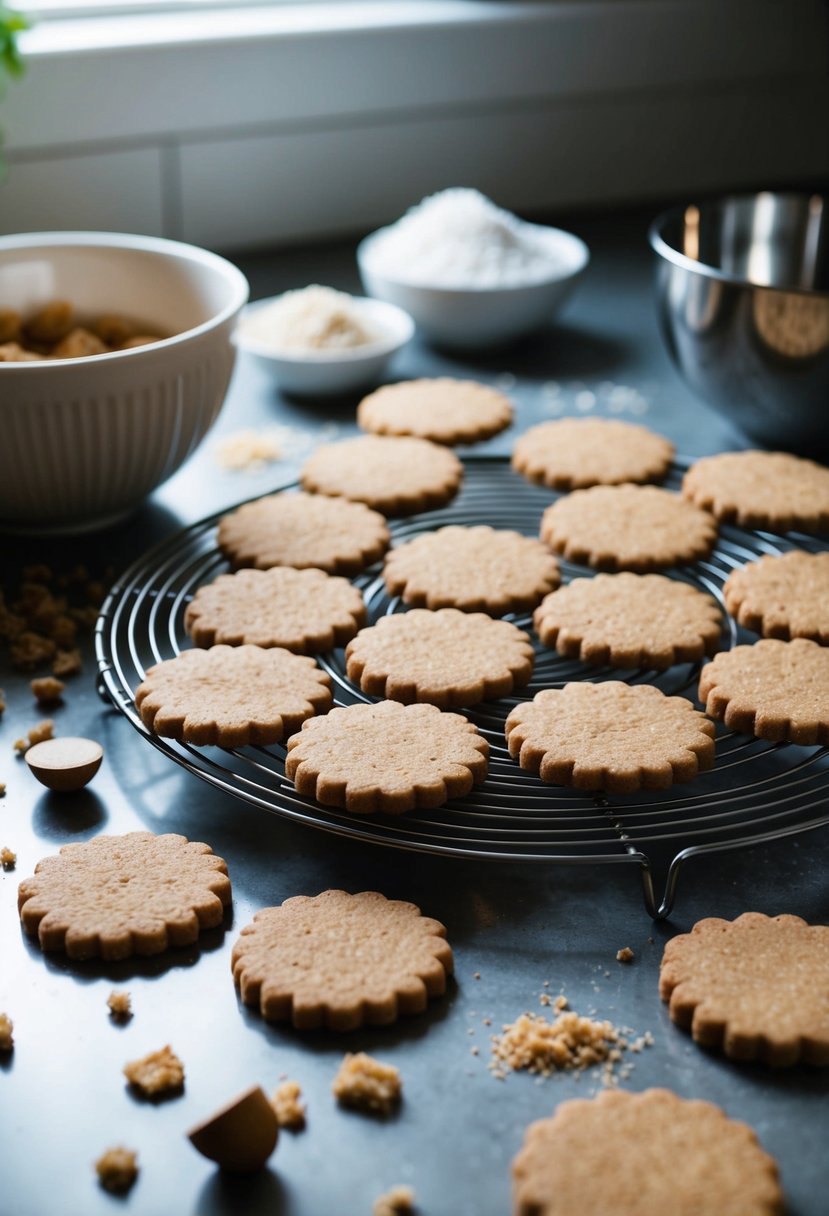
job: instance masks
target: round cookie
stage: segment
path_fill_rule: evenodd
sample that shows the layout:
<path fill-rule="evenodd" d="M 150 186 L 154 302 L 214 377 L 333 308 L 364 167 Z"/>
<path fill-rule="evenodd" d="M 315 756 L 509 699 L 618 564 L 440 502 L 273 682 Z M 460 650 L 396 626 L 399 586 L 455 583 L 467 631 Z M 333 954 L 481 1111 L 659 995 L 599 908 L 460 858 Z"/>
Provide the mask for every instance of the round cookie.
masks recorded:
<path fill-rule="evenodd" d="M 517 705 L 507 717 L 505 731 L 510 754 L 526 770 L 538 774 L 542 781 L 587 790 L 627 795 L 641 789 L 665 789 L 676 783 L 690 780 L 714 764 L 714 726 L 684 698 L 666 696 L 653 685 L 629 685 L 614 680 L 601 683 L 568 683 L 561 689 L 544 689 L 531 702 Z"/>
<path fill-rule="evenodd" d="M 226 863 L 204 843 L 188 841 L 183 835 L 138 832 L 121 835 L 101 835 L 83 843 L 71 843 L 38 863 L 33 876 L 19 883 L 18 908 L 26 934 L 37 938 L 43 951 L 63 951 L 72 959 L 101 958 L 108 961 L 161 953 L 169 947 L 195 943 L 201 930 L 219 925 L 232 898 Z"/>
<path fill-rule="evenodd" d="M 659 994 L 669 1005 L 672 1021 L 691 1031 L 694 1040 L 704 1046 L 721 1050 L 730 1058 L 741 1061 L 759 1060 L 776 1067 L 798 1064 L 829 1065 L 829 926 L 813 926 L 795 915 L 769 916 L 747 912 L 732 922 L 712 917 L 696 923 L 690 933 L 672 938 L 666 945 L 660 969 Z"/>
<path fill-rule="evenodd" d="M 211 584 L 198 588 L 185 613 L 185 628 L 198 646 L 251 644 L 267 648 L 280 647 L 298 654 L 312 654 L 345 645 L 368 619 L 361 593 L 347 579 L 330 576 L 318 569 L 299 570 L 289 567 L 275 567 L 268 570 L 244 569 L 232 574 L 221 575 Z"/>
<path fill-rule="evenodd" d="M 395 549 L 388 555 L 382 576 L 391 595 L 400 595 L 407 604 L 432 609 L 455 607 L 467 612 L 485 612 L 494 616 L 531 609 L 560 582 L 558 563 L 544 544 L 514 531 L 498 530 L 485 526 L 467 527 L 452 525 L 421 536 Z"/>
<path fill-rule="evenodd" d="M 456 456 L 446 448 L 419 438 L 366 435 L 319 447 L 306 461 L 301 470 L 301 480 L 304 488 L 321 495 L 337 496 L 363 503 L 385 515 L 401 516 L 414 514 L 444 506 L 457 494 L 463 479 L 463 466 Z"/>
<path fill-rule="evenodd" d="M 611 1089 L 590 1100 L 578 1099 L 561 1102 L 554 1115 L 529 1125 L 522 1148 L 512 1163 L 514 1216 L 688 1216 L 784 1216 L 784 1203 L 775 1160 L 762 1149 L 753 1130 L 744 1123 L 729 1119 L 721 1109 L 710 1102 L 683 1099 L 665 1089 L 650 1089 L 637 1094 Z"/>
<path fill-rule="evenodd" d="M 517 685 L 526 684 L 532 673 L 534 654 L 528 635 L 511 624 L 480 613 L 465 613 L 451 607 L 433 612 L 421 608 L 380 618 L 375 625 L 361 631 L 346 649 L 347 675 L 367 693 L 407 704 L 425 701 L 446 710 L 508 695 Z"/>
<path fill-rule="evenodd" d="M 687 499 L 711 512 L 721 522 L 735 523 L 746 528 L 768 528 L 775 531 L 801 530 L 809 533 L 829 532 L 829 469 L 810 460 L 779 452 L 745 451 L 726 453 L 701 459 L 690 468 L 683 479 L 682 492 Z"/>
<path fill-rule="evenodd" d="M 829 651 L 810 640 L 798 639 L 789 642 L 767 639 L 718 654 L 701 672 L 698 697 L 706 706 L 706 713 L 736 731 L 772 741 L 786 741 L 801 745 L 829 745 Z"/>
<path fill-rule="evenodd" d="M 390 545 L 390 535 L 384 517 L 363 504 L 302 493 L 278 493 L 246 504 L 221 519 L 216 537 L 220 548 L 235 566 L 267 569 L 277 566 L 290 566 L 300 569 L 315 567 L 334 574 L 356 574 L 382 557 Z"/>
<path fill-rule="evenodd" d="M 422 1012 L 430 998 L 444 994 L 447 976 L 453 972 L 453 957 L 442 923 L 421 915 L 419 908 L 410 903 L 388 899 L 376 892 L 349 893 L 331 889 L 315 897 L 298 896 L 257 913 L 251 924 L 244 928 L 233 949 L 231 964 L 234 978 L 244 1004 L 255 1007 L 270 1022 L 290 1021 L 298 1029 L 353 1030 L 364 1025 L 388 1025 L 404 1015 Z"/>
<path fill-rule="evenodd" d="M 695 662 L 717 651 L 723 622 L 716 601 L 688 584 L 659 575 L 615 574 L 599 574 L 592 578 L 579 578 L 547 596 L 534 613 L 534 626 L 543 643 L 563 655 L 589 663 L 625 668 L 664 670 L 679 662 Z"/>
<path fill-rule="evenodd" d="M 599 486 L 574 492 L 558 500 L 546 509 L 542 518 L 541 537 L 553 550 L 572 561 L 602 570 L 629 570 L 642 573 L 692 562 L 708 555 L 716 539 L 717 529 L 712 517 L 675 494 L 657 487 L 624 484 L 617 486 Z"/>
<path fill-rule="evenodd" d="M 287 741 L 286 775 L 300 793 L 314 798 L 324 805 L 343 807 L 353 814 L 385 813 L 395 815 L 417 808 L 435 809 L 452 798 L 462 797 L 486 777 L 489 748 L 474 726 L 459 714 L 445 713 L 429 704 L 402 705 L 392 700 L 373 704 L 359 704 L 333 710 L 326 717 L 306 722 L 301 730 Z"/>
<path fill-rule="evenodd" d="M 212 745 L 228 748 L 280 742 L 314 713 L 325 713 L 333 703 L 329 677 L 318 668 L 312 658 L 295 655 L 284 649 L 268 649 L 247 645 L 236 647 L 219 645 L 206 650 L 187 650 L 150 668 L 135 695 L 135 703 L 145 726 L 156 734 L 201 746 Z"/>
<path fill-rule="evenodd" d="M 740 625 L 768 637 L 786 640 L 797 637 L 807 638 L 825 646 L 829 644 L 829 553 L 812 554 L 798 549 L 778 556 L 767 555 L 733 572 L 726 581 L 723 590 L 727 609 Z"/>
<path fill-rule="evenodd" d="M 358 407 L 357 422 L 363 430 L 381 435 L 412 436 L 447 445 L 478 442 L 490 438 L 507 428 L 512 421 L 513 409 L 509 399 L 496 389 L 472 380 L 438 378 L 413 380 L 383 386 L 365 398 Z"/>
<path fill-rule="evenodd" d="M 663 480 L 669 470 L 675 451 L 674 446 L 669 440 L 644 427 L 619 420 L 592 418 L 564 418 L 535 425 L 517 440 L 513 452 L 512 467 L 532 482 L 546 485 L 556 490 L 567 490 L 624 483 L 649 483 Z"/>

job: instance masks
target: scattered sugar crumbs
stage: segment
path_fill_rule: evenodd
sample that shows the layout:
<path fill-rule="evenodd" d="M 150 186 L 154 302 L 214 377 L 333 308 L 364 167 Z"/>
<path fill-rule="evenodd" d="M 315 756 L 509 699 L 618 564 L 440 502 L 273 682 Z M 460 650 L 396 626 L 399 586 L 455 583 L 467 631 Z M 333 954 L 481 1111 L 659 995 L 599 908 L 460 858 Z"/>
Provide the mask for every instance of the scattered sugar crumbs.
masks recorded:
<path fill-rule="evenodd" d="M 13 870 L 16 866 L 17 854 L 5 845 L 0 851 L 0 865 L 4 871 Z"/>
<path fill-rule="evenodd" d="M 287 425 L 270 427 L 261 430 L 245 429 L 226 435 L 215 444 L 214 453 L 218 464 L 224 469 L 252 474 L 259 473 L 270 464 L 283 460 L 291 460 L 308 453 L 316 443 L 329 441 L 339 435 L 339 428 L 334 424 L 330 424 L 317 432 Z"/>
<path fill-rule="evenodd" d="M 13 1022 L 6 1013 L 0 1011 L 0 1054 L 7 1054 L 12 1051 L 14 1046 L 13 1033 Z"/>
<path fill-rule="evenodd" d="M 76 646 L 78 630 L 91 631 L 97 619 L 99 606 L 105 596 L 107 583 L 103 579 L 91 578 L 86 566 L 79 565 L 59 576 L 46 564 L 24 566 L 19 586 L 8 600 L 0 589 L 0 639 L 7 644 L 12 664 L 20 670 L 29 672 L 51 663 L 53 675 L 58 678 L 74 675 L 81 670 L 81 655 Z M 103 576 L 110 583 L 115 574 L 109 568 Z"/>
<path fill-rule="evenodd" d="M 27 737 L 17 739 L 13 745 L 15 752 L 22 756 L 31 747 L 37 744 L 54 738 L 54 723 L 52 719 L 44 719 L 38 723 L 27 732 Z"/>
<path fill-rule="evenodd" d="M 280 1129 L 299 1131 L 306 1126 L 306 1108 L 302 1100 L 302 1091 L 298 1082 L 287 1078 L 275 1090 L 271 1099 L 271 1104 L 274 1109 Z"/>
<path fill-rule="evenodd" d="M 108 1150 L 93 1164 L 101 1185 L 108 1191 L 119 1194 L 124 1194 L 131 1188 L 137 1178 L 138 1172 L 137 1156 L 135 1152 L 120 1146 Z"/>
<path fill-rule="evenodd" d="M 364 1053 L 347 1053 L 335 1077 L 332 1088 L 335 1098 L 342 1104 L 354 1109 L 386 1116 L 392 1113 L 401 1100 L 402 1080 L 398 1069 L 375 1059 Z"/>
<path fill-rule="evenodd" d="M 413 1188 L 407 1185 L 398 1185 L 376 1199 L 372 1209 L 372 1216 L 414 1216 L 416 1209 L 416 1197 Z"/>
<path fill-rule="evenodd" d="M 107 1000 L 107 1005 L 113 1020 L 121 1022 L 128 1021 L 133 1016 L 133 1012 L 131 1004 L 131 997 L 129 991 L 113 989 L 110 994 Z"/>
<path fill-rule="evenodd" d="M 617 961 L 624 963 L 629 963 L 633 961 L 635 956 L 634 951 L 629 946 L 625 946 L 617 951 L 616 956 Z"/>
<path fill-rule="evenodd" d="M 151 1053 L 141 1059 L 127 1063 L 123 1068 L 123 1072 L 132 1087 L 146 1097 L 160 1097 L 180 1093 L 184 1084 L 184 1069 L 183 1064 L 168 1045 L 155 1053 Z"/>

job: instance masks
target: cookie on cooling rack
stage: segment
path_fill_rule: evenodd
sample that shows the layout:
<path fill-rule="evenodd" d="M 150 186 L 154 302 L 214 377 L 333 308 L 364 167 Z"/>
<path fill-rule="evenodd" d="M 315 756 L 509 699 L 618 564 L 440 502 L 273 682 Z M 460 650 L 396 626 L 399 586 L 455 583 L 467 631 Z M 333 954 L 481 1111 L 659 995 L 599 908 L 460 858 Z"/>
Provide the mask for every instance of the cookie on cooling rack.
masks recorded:
<path fill-rule="evenodd" d="M 522 1148 L 513 1161 L 513 1216 L 652 1216 L 701 1216 L 706 1213 L 733 1216 L 783 1216 L 784 1204 L 775 1160 L 762 1149 L 753 1130 L 744 1123 L 729 1119 L 721 1109 L 710 1102 L 684 1099 L 665 1089 L 650 1089 L 637 1094 L 611 1089 L 594 1098 L 561 1102 L 553 1116 L 529 1125 Z"/>
<path fill-rule="evenodd" d="M 333 710 L 323 718 L 307 721 L 301 730 L 287 741 L 286 775 L 300 793 L 314 798 L 323 805 L 342 807 L 355 814 L 383 813 L 397 815 L 416 808 L 433 810 L 453 798 L 462 797 L 486 777 L 489 748 L 472 723 L 460 715 L 443 712 L 431 704 L 403 705 L 392 700 L 373 704 L 359 704 Z"/>
<path fill-rule="evenodd" d="M 602 570 L 628 570 L 643 573 L 695 561 L 708 555 L 716 539 L 717 528 L 712 516 L 675 494 L 657 487 L 625 484 L 617 486 L 597 486 L 568 494 L 549 506 L 542 517 L 541 537 L 553 550 L 572 561 Z"/>
<path fill-rule="evenodd" d="M 767 555 L 733 572 L 726 581 L 723 591 L 727 608 L 740 625 L 768 637 L 784 640 L 800 637 L 812 640 L 824 646 L 829 645 L 829 553 L 809 553 L 799 549 L 778 556 Z"/>
<path fill-rule="evenodd" d="M 532 701 L 515 706 L 506 720 L 505 731 L 510 754 L 525 770 L 538 774 L 542 781 L 587 790 L 627 795 L 641 789 L 665 789 L 678 782 L 688 781 L 714 765 L 714 726 L 683 697 L 666 696 L 653 685 L 628 685 L 617 680 L 600 683 L 568 683 L 561 689 L 542 689 Z"/>
<path fill-rule="evenodd" d="M 217 539 L 219 546 L 234 566 L 267 569 L 278 566 L 289 566 L 301 569 L 315 567 L 333 574 L 356 574 L 382 557 L 390 545 L 390 535 L 384 517 L 363 504 L 302 493 L 277 493 L 246 504 L 222 518 L 218 528 Z"/>
<path fill-rule="evenodd" d="M 70 843 L 37 864 L 34 875 L 18 885 L 18 909 L 26 934 L 37 938 L 43 951 L 63 951 L 72 959 L 101 958 L 108 961 L 161 953 L 169 947 L 195 943 L 201 930 L 219 925 L 232 896 L 225 860 L 213 854 L 209 846 L 178 835 L 134 832 L 123 835 L 101 835 L 83 843 Z"/>
<path fill-rule="evenodd" d="M 442 923 L 422 915 L 415 904 L 389 899 L 376 892 L 349 893 L 330 889 L 315 897 L 298 896 L 259 912 L 243 930 L 232 951 L 233 976 L 244 1004 L 255 1007 L 270 1022 L 288 1021 L 301 1030 L 323 1028 L 346 1032 L 364 1025 L 388 1025 L 404 1015 L 423 1012 L 429 999 L 445 993 L 447 976 L 453 971 L 453 957 Z"/>
<path fill-rule="evenodd" d="M 547 596 L 534 613 L 534 628 L 545 645 L 556 648 L 559 654 L 591 664 L 603 664 L 623 668 L 664 670 L 679 662 L 697 662 L 718 649 L 722 625 L 721 613 L 714 599 L 686 583 L 659 575 L 639 575 L 627 572 L 614 575 L 599 574 L 592 578 L 579 578 Z"/>
<path fill-rule="evenodd" d="M 420 438 L 366 435 L 319 447 L 306 461 L 301 470 L 301 480 L 304 488 L 321 495 L 337 496 L 363 503 L 384 515 L 405 516 L 442 507 L 455 497 L 463 481 L 463 466 L 456 456 L 445 447 Z"/>
<path fill-rule="evenodd" d="M 775 531 L 829 532 L 829 469 L 810 460 L 779 452 L 745 451 L 726 453 L 701 459 L 690 468 L 683 479 L 682 492 L 687 499 L 711 512 L 722 522 L 735 523 L 746 528 L 768 528 Z"/>
<path fill-rule="evenodd" d="M 267 648 L 280 647 L 298 654 L 313 654 L 345 645 L 368 620 L 361 593 L 347 579 L 330 576 L 318 569 L 299 570 L 289 567 L 275 567 L 269 570 L 244 569 L 232 574 L 221 575 L 212 583 L 198 588 L 185 613 L 185 628 L 198 646 L 250 644 Z"/>
<path fill-rule="evenodd" d="M 537 540 L 509 530 L 497 530 L 484 525 L 472 527 L 451 525 L 420 536 L 389 553 L 382 576 L 391 595 L 400 595 L 406 604 L 433 609 L 454 607 L 467 612 L 485 612 L 494 616 L 531 609 L 560 582 L 558 563 L 547 547 Z"/>
<path fill-rule="evenodd" d="M 424 701 L 442 708 L 457 708 L 508 695 L 517 686 L 525 684 L 532 674 L 534 654 L 529 636 L 510 623 L 479 613 L 465 613 L 451 607 L 432 612 L 421 608 L 380 618 L 375 625 L 362 630 L 346 649 L 347 675 L 367 693 L 407 704 Z"/>
<path fill-rule="evenodd" d="M 514 445 L 512 467 L 532 482 L 546 485 L 556 490 L 567 490 L 624 483 L 645 483 L 662 481 L 668 473 L 675 452 L 674 445 L 664 437 L 644 427 L 619 420 L 592 418 L 565 418 L 541 423 L 529 429 Z"/>
<path fill-rule="evenodd" d="M 383 386 L 365 398 L 358 407 L 357 422 L 362 429 L 376 434 L 399 436 L 413 436 L 447 445 L 476 443 L 489 438 L 506 429 L 512 421 L 513 411 L 509 398 L 496 389 L 472 380 L 439 378 L 411 380 Z"/>
<path fill-rule="evenodd" d="M 247 645 L 236 647 L 220 645 L 207 649 L 188 650 L 149 669 L 134 698 L 144 725 L 156 734 L 201 746 L 240 747 L 252 744 L 265 745 L 280 742 L 314 713 L 326 713 L 333 701 L 329 677 L 318 668 L 312 658 L 295 655 L 284 649 L 268 649 Z"/>
<path fill-rule="evenodd" d="M 741 1061 L 760 1060 L 772 1066 L 789 1066 L 801 1063 L 829 1066 L 829 926 L 813 925 L 794 915 L 769 916 L 747 912 L 733 921 L 711 918 L 698 922 L 689 933 L 672 938 L 666 945 L 660 969 L 659 995 L 669 1004 L 671 1020 L 690 1031 L 695 1041 L 706 1047 L 722 1050 L 730 1058 Z"/>
<path fill-rule="evenodd" d="M 699 699 L 706 705 L 706 713 L 736 731 L 772 741 L 784 741 L 802 745 L 829 745 L 829 651 L 812 641 L 799 638 L 789 642 L 767 639 L 718 654 L 702 671 L 699 684 Z"/>

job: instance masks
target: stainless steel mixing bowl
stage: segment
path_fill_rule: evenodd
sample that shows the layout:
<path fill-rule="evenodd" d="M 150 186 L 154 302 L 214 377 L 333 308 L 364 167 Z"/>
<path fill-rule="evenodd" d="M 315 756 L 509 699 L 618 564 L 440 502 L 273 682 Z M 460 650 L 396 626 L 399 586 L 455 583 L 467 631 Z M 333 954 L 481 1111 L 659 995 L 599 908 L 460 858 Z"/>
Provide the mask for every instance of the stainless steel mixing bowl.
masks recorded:
<path fill-rule="evenodd" d="M 659 216 L 650 229 L 650 244 L 658 255 L 657 292 L 660 322 L 671 356 L 690 387 L 759 443 L 812 455 L 829 457 L 829 199 L 816 195 L 776 194 L 766 192 L 673 209 Z"/>

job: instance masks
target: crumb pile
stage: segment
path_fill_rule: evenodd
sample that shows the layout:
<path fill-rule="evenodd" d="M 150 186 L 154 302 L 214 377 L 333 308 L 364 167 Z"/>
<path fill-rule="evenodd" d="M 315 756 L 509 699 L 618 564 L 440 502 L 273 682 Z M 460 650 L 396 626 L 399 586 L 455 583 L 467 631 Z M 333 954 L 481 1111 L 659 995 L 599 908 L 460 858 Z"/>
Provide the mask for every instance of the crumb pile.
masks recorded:
<path fill-rule="evenodd" d="M 306 1123 L 306 1109 L 302 1100 L 302 1091 L 298 1082 L 288 1079 L 281 1083 L 274 1092 L 271 1101 L 280 1128 L 297 1131 L 303 1129 Z"/>
<path fill-rule="evenodd" d="M 0 1013 L 0 1053 L 8 1053 L 12 1051 L 14 1045 L 13 1034 L 13 1023 L 6 1013 Z"/>
<path fill-rule="evenodd" d="M 377 1060 L 364 1053 L 347 1053 L 335 1078 L 332 1087 L 334 1095 L 340 1103 L 358 1110 L 387 1115 L 399 1104 L 402 1092 L 402 1081 L 398 1069 Z"/>
<path fill-rule="evenodd" d="M 6 846 L 3 846 L 0 850 L 0 864 L 4 870 L 14 868 L 17 860 L 17 856 L 15 852 Z"/>
<path fill-rule="evenodd" d="M 509 1072 L 525 1070 L 542 1077 L 549 1077 L 560 1071 L 578 1071 L 603 1063 L 602 1081 L 606 1085 L 614 1085 L 629 1075 L 631 1064 L 624 1062 L 624 1052 L 638 1053 L 653 1042 L 650 1032 L 634 1038 L 631 1029 L 615 1027 L 609 1020 L 594 1020 L 567 1008 L 566 998 L 542 995 L 542 1004 L 551 1004 L 558 1016 L 552 1022 L 543 1016 L 525 1012 L 514 1022 L 503 1026 L 501 1035 L 492 1035 L 492 1058 L 487 1067 L 495 1078 L 504 1079 Z"/>
<path fill-rule="evenodd" d="M 107 1005 L 114 1020 L 121 1021 L 128 1021 L 132 1016 L 131 998 L 129 992 L 125 990 L 119 990 L 113 989 L 108 998 Z"/>
<path fill-rule="evenodd" d="M 28 730 L 26 737 L 21 737 L 14 742 L 13 748 L 20 756 L 37 744 L 50 740 L 54 738 L 54 724 L 52 719 L 44 719 Z"/>
<path fill-rule="evenodd" d="M 151 1097 L 175 1093 L 183 1089 L 184 1079 L 184 1068 L 182 1063 L 169 1046 L 165 1046 L 161 1050 L 129 1063 L 124 1066 L 123 1072 L 132 1087 L 145 1096 Z"/>
<path fill-rule="evenodd" d="M 90 631 L 94 626 L 106 589 L 105 582 L 93 577 L 85 566 L 77 565 L 67 573 L 58 575 L 46 564 L 24 566 L 20 584 L 8 600 L 0 589 L 0 640 L 6 641 L 13 666 L 19 670 L 32 671 L 50 664 L 53 676 L 60 678 L 76 674 L 82 669 L 81 653 L 76 644 L 79 631 Z M 113 571 L 107 570 L 103 578 L 111 582 Z M 42 699 L 33 687 L 36 698 Z"/>
<path fill-rule="evenodd" d="M 123 1147 L 116 1147 L 108 1150 L 95 1162 L 95 1167 L 100 1183 L 105 1189 L 114 1193 L 122 1194 L 128 1191 L 136 1180 L 138 1174 L 137 1155 L 132 1151 Z"/>

